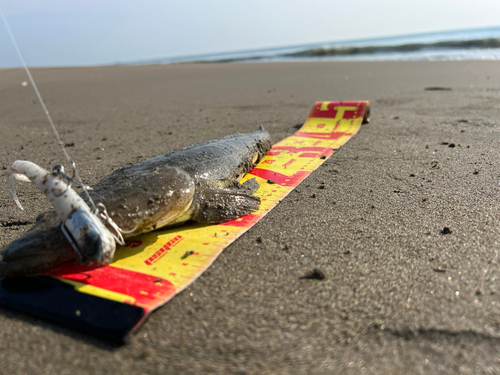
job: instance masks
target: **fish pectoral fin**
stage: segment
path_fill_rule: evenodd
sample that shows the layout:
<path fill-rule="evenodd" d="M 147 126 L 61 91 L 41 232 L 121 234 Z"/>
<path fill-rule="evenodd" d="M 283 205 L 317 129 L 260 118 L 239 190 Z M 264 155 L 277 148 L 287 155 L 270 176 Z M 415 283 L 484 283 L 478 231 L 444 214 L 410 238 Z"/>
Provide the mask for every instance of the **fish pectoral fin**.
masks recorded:
<path fill-rule="evenodd" d="M 245 189 L 241 187 L 237 188 L 223 188 L 203 187 L 197 189 L 197 194 L 196 199 L 192 207 L 194 208 L 191 216 L 191 220 L 201 223 L 220 223 L 232 220 L 247 215 L 259 209 L 260 198 L 248 192 L 252 190 Z M 254 187 L 253 183 L 249 183 Z"/>
<path fill-rule="evenodd" d="M 255 192 L 259 190 L 260 186 L 255 177 L 244 182 L 240 185 L 240 189 L 243 189 L 246 193 L 250 194 L 254 194 Z"/>

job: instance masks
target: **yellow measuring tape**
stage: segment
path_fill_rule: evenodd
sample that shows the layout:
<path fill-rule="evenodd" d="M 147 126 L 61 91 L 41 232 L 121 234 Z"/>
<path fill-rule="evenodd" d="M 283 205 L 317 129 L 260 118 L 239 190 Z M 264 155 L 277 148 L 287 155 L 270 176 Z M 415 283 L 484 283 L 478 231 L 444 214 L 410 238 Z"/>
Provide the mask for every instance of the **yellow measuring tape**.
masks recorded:
<path fill-rule="evenodd" d="M 246 231 L 276 205 L 305 178 L 318 167 L 336 150 L 350 139 L 359 129 L 362 123 L 368 121 L 369 101 L 357 101 L 355 102 L 317 102 L 303 126 L 293 135 L 277 143 L 255 168 L 244 177 L 243 181 L 255 177 L 261 186 L 256 194 L 262 199 L 259 210 L 247 216 L 220 225 L 205 225 L 195 224 L 147 233 L 127 242 L 125 247 L 118 247 L 113 262 L 108 266 L 98 268 L 85 266 L 62 266 L 47 272 L 63 281 L 70 284 L 78 291 L 111 300 L 141 307 L 147 313 L 160 306 L 185 288 L 206 270 L 223 250 Z"/>

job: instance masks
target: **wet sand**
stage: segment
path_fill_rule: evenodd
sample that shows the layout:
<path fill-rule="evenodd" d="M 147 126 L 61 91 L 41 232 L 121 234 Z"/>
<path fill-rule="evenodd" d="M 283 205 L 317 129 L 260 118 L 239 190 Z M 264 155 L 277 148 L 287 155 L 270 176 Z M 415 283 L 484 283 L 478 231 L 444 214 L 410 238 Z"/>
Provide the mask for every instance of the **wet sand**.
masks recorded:
<path fill-rule="evenodd" d="M 62 137 L 85 182 L 91 184 L 116 168 L 181 146 L 237 132 L 254 131 L 262 123 L 276 141 L 292 134 L 305 120 L 315 100 L 371 100 L 372 108 L 371 122 L 356 135 L 255 226 L 222 253 L 213 266 L 190 287 L 154 313 L 134 337 L 122 346 L 8 308 L 0 307 L 0 372 L 7 374 L 168 373 L 361 373 L 374 374 L 427 373 L 500 373 L 500 273 L 498 261 L 499 226 L 500 72 L 497 62 L 331 62 L 231 64 L 44 69 L 32 71 Z M 23 70 L 1 70 L 0 75 L 0 164 L 4 169 L 17 159 L 30 160 L 48 168 L 64 160 L 31 87 L 20 84 L 27 79 Z M 18 192 L 26 211 L 20 212 L 12 200 L 4 182 L 0 183 L 0 248 L 16 238 L 30 226 L 39 211 L 49 208 L 44 198 L 29 184 L 21 184 Z M 325 275 L 323 280 L 301 278 L 315 268 Z M 452 90 L 424 90 L 429 87 L 444 87 Z"/>

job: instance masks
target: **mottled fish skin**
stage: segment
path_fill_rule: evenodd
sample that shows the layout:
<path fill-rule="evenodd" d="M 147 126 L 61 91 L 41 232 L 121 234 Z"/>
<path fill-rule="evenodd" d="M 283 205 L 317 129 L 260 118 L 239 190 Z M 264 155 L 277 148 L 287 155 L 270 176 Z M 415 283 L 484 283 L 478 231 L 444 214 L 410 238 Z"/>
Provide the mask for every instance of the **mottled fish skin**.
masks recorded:
<path fill-rule="evenodd" d="M 257 210 L 260 202 L 259 198 L 253 195 L 260 185 L 253 179 L 239 185 L 239 181 L 270 149 L 272 144 L 268 132 L 261 127 L 257 132 L 230 135 L 216 140 L 203 142 L 157 156 L 141 162 L 123 167 L 100 180 L 91 192 L 92 197 L 95 201 L 104 203 L 110 216 L 121 229 L 134 231 L 123 235 L 125 239 L 166 226 L 177 225 L 189 220 L 205 223 L 219 223 L 237 218 Z M 60 228 L 61 223 L 54 211 L 40 214 L 33 227 L 21 237 L 5 247 L 0 253 L 0 277 L 12 274 L 25 274 L 37 272 L 69 260 L 76 259 L 76 254 L 67 242 Z"/>
<path fill-rule="evenodd" d="M 262 126 L 258 131 L 244 134 L 237 133 L 214 140 L 207 141 L 188 146 L 178 150 L 170 151 L 141 162 L 123 167 L 100 180 L 95 188 L 111 183 L 122 173 L 128 176 L 139 175 L 152 171 L 167 168 L 178 168 L 189 174 L 193 179 L 217 182 L 220 187 L 226 187 L 238 180 L 252 168 L 254 164 L 264 156 L 271 149 L 271 141 L 268 133 Z"/>

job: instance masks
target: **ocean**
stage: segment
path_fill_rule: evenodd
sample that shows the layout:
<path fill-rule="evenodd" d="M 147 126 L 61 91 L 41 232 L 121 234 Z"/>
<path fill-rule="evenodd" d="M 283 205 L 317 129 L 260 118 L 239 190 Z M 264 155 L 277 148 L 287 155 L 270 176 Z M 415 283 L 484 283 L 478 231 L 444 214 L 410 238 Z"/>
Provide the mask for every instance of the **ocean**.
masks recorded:
<path fill-rule="evenodd" d="M 500 26 L 485 28 L 437 32 L 367 39 L 314 43 L 310 44 L 262 49 L 177 57 L 136 62 L 142 64 L 162 63 L 211 62 L 281 61 L 313 61 L 392 60 L 495 60 L 500 59 Z"/>

